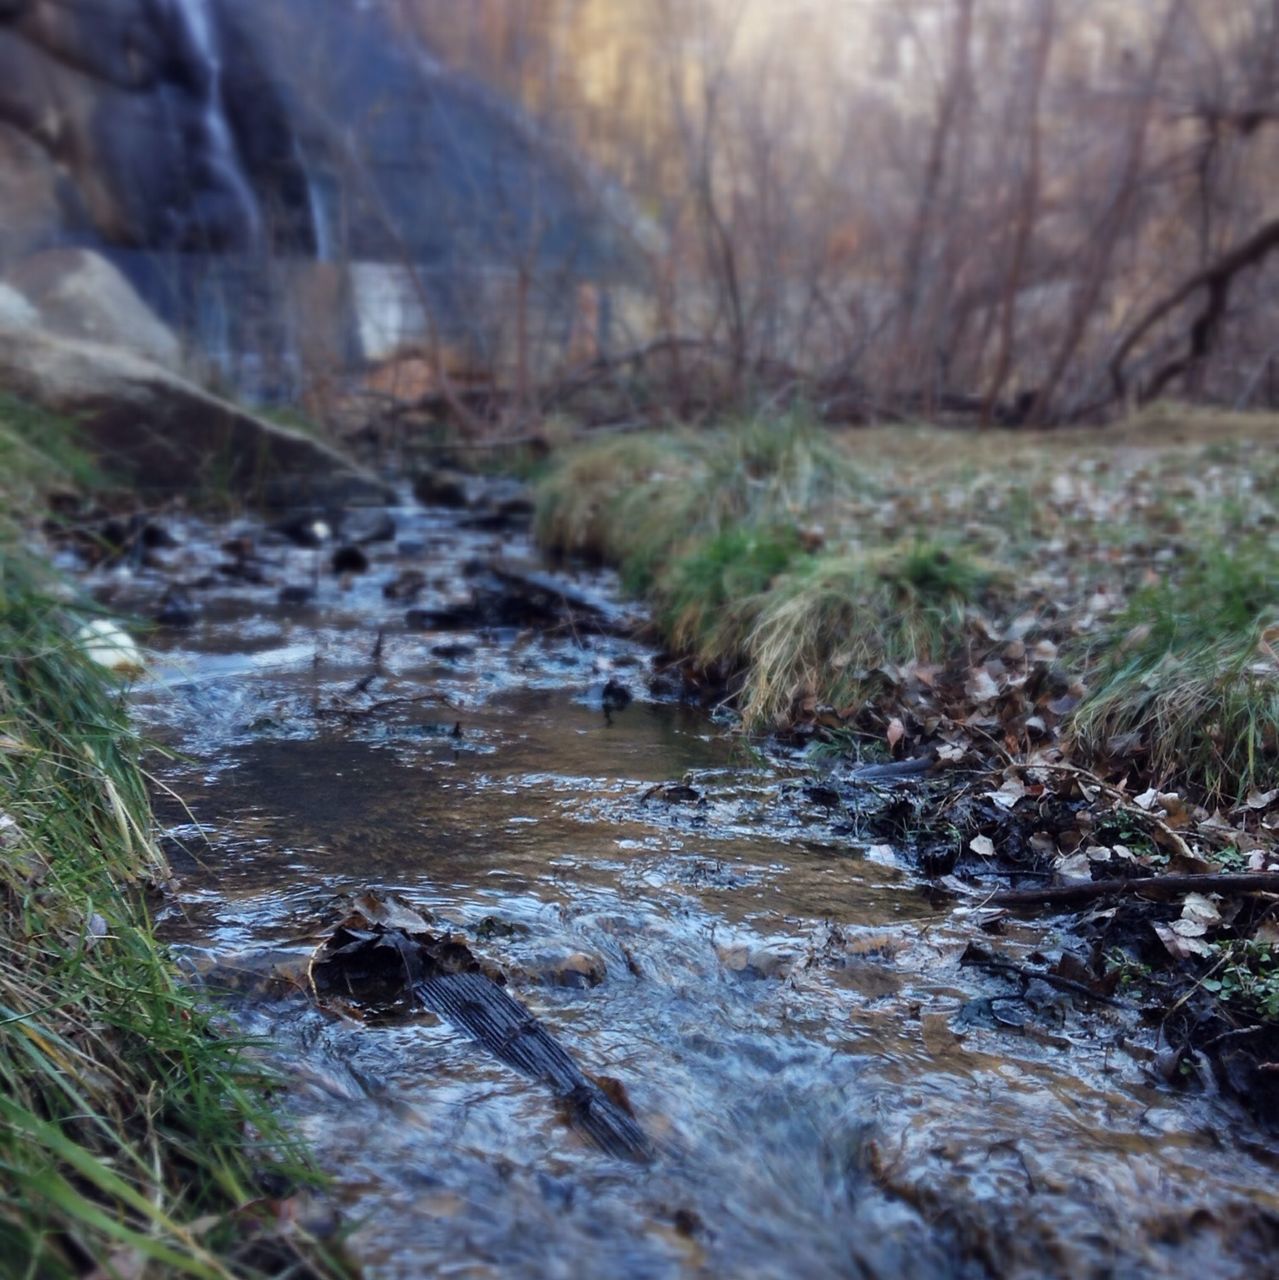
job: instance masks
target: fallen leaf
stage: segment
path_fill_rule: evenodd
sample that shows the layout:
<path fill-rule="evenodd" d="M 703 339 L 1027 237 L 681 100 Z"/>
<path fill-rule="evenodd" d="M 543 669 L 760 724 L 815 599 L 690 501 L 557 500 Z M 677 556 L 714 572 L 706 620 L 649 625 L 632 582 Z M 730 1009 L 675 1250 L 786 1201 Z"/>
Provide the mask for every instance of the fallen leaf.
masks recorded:
<path fill-rule="evenodd" d="M 989 858 L 995 856 L 996 850 L 993 841 L 987 836 L 976 836 L 969 843 L 969 848 L 980 856 Z"/>
<path fill-rule="evenodd" d="M 1091 864 L 1087 854 L 1083 852 L 1078 852 L 1070 855 L 1058 857 L 1054 863 L 1054 869 L 1060 878 L 1067 883 L 1092 881 Z"/>
<path fill-rule="evenodd" d="M 895 749 L 898 744 L 905 736 L 905 728 L 902 722 L 899 718 L 893 718 L 890 722 L 887 729 L 886 738 L 890 750 Z"/>
<path fill-rule="evenodd" d="M 1016 775 L 1006 778 L 998 790 L 985 793 L 985 797 L 1004 810 L 1012 810 L 1021 799 L 1026 795 L 1027 791 L 1025 784 Z"/>
<path fill-rule="evenodd" d="M 1199 893 L 1189 893 L 1184 900 L 1182 914 L 1183 920 L 1193 920 L 1202 924 L 1206 927 L 1212 927 L 1222 923 L 1222 917 L 1218 908 L 1211 898 Z"/>
<path fill-rule="evenodd" d="M 970 671 L 969 678 L 966 683 L 965 690 L 969 697 L 979 703 L 992 701 L 999 696 L 999 687 L 985 668 L 976 668 Z"/>
<path fill-rule="evenodd" d="M 1210 957 L 1213 953 L 1212 947 L 1200 938 L 1183 936 L 1167 925 L 1152 922 L 1152 927 L 1169 954 L 1178 959 L 1185 959 L 1193 957 Z"/>

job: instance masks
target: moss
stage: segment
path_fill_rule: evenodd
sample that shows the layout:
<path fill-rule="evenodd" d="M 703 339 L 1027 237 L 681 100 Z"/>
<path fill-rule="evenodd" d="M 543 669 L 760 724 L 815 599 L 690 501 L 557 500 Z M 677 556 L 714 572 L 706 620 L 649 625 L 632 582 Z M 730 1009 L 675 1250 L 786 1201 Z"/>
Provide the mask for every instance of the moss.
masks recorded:
<path fill-rule="evenodd" d="M 705 662 L 734 662 L 742 656 L 762 595 L 804 552 L 795 526 L 776 525 L 763 527 L 736 524 L 688 547 L 669 564 L 656 593 L 658 615 L 662 629 L 673 645 L 696 653 Z"/>

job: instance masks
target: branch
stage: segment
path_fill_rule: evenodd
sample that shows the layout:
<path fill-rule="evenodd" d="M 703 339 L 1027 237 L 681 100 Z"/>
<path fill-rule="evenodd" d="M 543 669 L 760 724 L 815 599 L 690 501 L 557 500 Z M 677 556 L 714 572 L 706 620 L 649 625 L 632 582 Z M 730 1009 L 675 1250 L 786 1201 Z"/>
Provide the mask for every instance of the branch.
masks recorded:
<path fill-rule="evenodd" d="M 1258 892 L 1279 892 L 1279 871 L 1248 874 L 1214 873 L 1157 876 L 1132 879 L 1107 879 L 1034 889 L 1004 891 L 993 896 L 989 902 L 994 905 L 1081 905 L 1103 897 L 1131 895 L 1168 898 L 1191 892 L 1245 893 Z"/>
<path fill-rule="evenodd" d="M 1143 403 L 1155 398 L 1172 380 L 1210 353 L 1235 277 L 1242 271 L 1261 262 L 1279 246 L 1279 217 L 1263 225 L 1248 239 L 1187 279 L 1171 293 L 1148 309 L 1120 343 L 1110 363 L 1110 372 L 1117 400 L 1126 396 L 1124 364 L 1135 347 L 1151 329 L 1202 288 L 1208 292 L 1207 302 L 1191 326 L 1187 351 L 1161 367 L 1138 398 Z"/>

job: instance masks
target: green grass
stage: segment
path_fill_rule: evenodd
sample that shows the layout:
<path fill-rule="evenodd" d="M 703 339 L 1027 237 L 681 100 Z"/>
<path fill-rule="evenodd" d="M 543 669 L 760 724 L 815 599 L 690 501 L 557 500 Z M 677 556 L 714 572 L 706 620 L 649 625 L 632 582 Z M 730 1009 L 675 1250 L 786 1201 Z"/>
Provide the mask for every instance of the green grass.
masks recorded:
<path fill-rule="evenodd" d="M 1147 755 L 1151 778 L 1166 786 L 1189 786 L 1215 801 L 1240 801 L 1251 791 L 1273 785 L 1279 754 L 1279 666 L 1274 629 L 1279 619 L 1279 564 L 1269 544 L 1253 542 L 1228 549 L 1217 547 L 1194 555 L 1173 575 L 1136 593 L 1117 622 L 1094 647 L 1095 672 L 1089 694 L 1074 716 L 1072 730 L 1077 744 L 1092 757 L 1103 759 L 1131 750 L 1135 742 Z"/>
<path fill-rule="evenodd" d="M 956 656 L 967 643 L 969 610 L 984 599 L 999 578 L 997 571 L 958 548 L 935 543 L 915 542 L 860 554 L 833 553 L 821 556 L 784 578 L 763 604 L 746 646 L 751 666 L 742 710 L 748 723 L 768 725 L 782 717 L 798 695 L 806 693 L 853 714 L 867 694 L 876 670 L 886 663 L 941 662 Z"/>
<path fill-rule="evenodd" d="M 775 580 L 803 554 L 801 540 L 794 526 L 757 527 L 749 525 L 734 525 L 693 544 L 671 561 L 656 593 L 656 610 L 664 633 L 674 647 L 695 653 L 703 662 L 734 662 L 740 658 L 759 609 L 759 602 Z"/>
<path fill-rule="evenodd" d="M 146 782 L 120 690 L 78 650 L 72 638 L 80 619 L 65 590 L 28 552 L 18 525 L 0 517 L 0 1255 L 3 1274 L 56 1279 L 89 1273 L 134 1277 L 322 1275 L 337 1272 L 313 1243 L 275 1230 L 270 1198 L 313 1179 L 270 1106 L 271 1081 L 242 1044 L 219 1034 L 199 1000 L 181 984 L 148 919 L 145 892 L 167 872 L 152 837 Z M 8 512 L 23 512 L 38 486 L 69 481 L 43 417 L 0 408 L 0 453 L 25 460 Z"/>
<path fill-rule="evenodd" d="M 616 565 L 627 590 L 648 599 L 667 642 L 705 663 L 726 664 L 738 674 L 739 706 L 749 727 L 768 726 L 815 701 L 838 708 L 846 725 L 872 696 L 878 713 L 906 715 L 873 674 L 880 665 L 913 659 L 960 668 L 992 660 L 1019 670 L 1027 649 L 993 640 L 1012 622 L 1032 640 L 1030 664 L 1050 664 L 1085 700 L 1065 726 L 1035 680 L 1010 686 L 1027 692 L 1024 710 L 1081 765 L 1136 780 L 1165 782 L 1213 799 L 1229 799 L 1276 784 L 1276 716 L 1270 624 L 1279 622 L 1279 558 L 1270 545 L 1279 522 L 1279 418 L 1184 414 L 1165 405 L 1108 432 L 970 433 L 914 427 L 831 433 L 798 419 L 610 438 L 560 454 L 539 488 L 538 535 L 550 549 Z M 923 721 L 965 720 L 964 678 L 931 688 Z"/>

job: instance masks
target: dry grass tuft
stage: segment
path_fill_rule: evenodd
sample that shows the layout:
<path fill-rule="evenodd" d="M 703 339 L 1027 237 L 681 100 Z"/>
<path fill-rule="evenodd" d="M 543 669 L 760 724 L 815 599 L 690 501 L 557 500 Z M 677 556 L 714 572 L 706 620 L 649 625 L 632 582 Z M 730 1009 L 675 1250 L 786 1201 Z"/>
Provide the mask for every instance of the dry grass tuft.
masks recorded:
<path fill-rule="evenodd" d="M 745 647 L 751 664 L 742 713 L 748 723 L 771 725 L 785 714 L 799 691 L 808 689 L 819 701 L 837 706 L 861 702 L 875 670 L 887 663 L 942 662 L 958 655 L 968 643 L 970 610 L 986 599 L 1000 578 L 999 571 L 954 547 L 919 542 L 857 555 L 825 555 L 784 578 L 764 603 Z"/>

